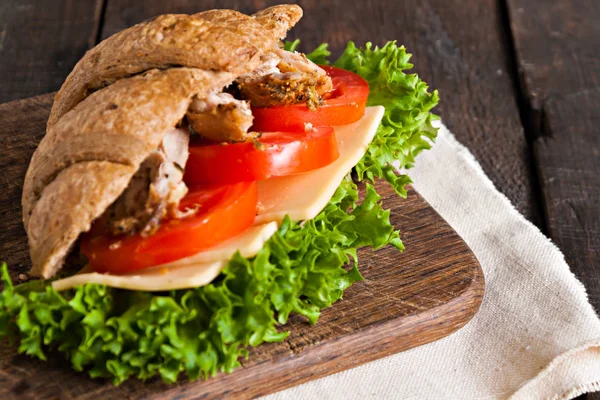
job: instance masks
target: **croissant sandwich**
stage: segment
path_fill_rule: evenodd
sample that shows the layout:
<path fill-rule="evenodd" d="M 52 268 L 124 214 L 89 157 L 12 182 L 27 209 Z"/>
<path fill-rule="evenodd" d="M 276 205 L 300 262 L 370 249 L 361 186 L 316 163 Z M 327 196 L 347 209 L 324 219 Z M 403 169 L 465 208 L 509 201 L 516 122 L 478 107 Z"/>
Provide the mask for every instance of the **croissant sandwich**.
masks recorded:
<path fill-rule="evenodd" d="M 284 326 L 291 314 L 301 314 L 314 324 L 321 310 L 339 300 L 347 287 L 361 279 L 356 251 L 360 246 L 404 248 L 372 183 L 379 178 L 389 183 L 401 197 L 410 178 L 397 171 L 411 166 L 417 154 L 430 146 L 436 134 L 431 111 L 439 99 L 416 75 L 404 72 L 412 67 L 405 49 L 390 42 L 381 47 L 358 48 L 351 42 L 332 66 L 325 43 L 306 55 L 295 50 L 300 42 L 283 42 L 288 30 L 298 22 L 303 12 L 297 5 L 278 5 L 249 16 L 232 10 L 211 10 L 192 15 L 165 14 L 115 34 L 88 51 L 71 72 L 55 97 L 45 135 L 29 163 L 22 194 L 23 220 L 28 239 L 32 264 L 30 281 L 14 287 L 5 264 L 2 268 L 5 285 L 0 298 L 0 336 L 17 337 L 20 351 L 44 359 L 47 350 L 57 349 L 79 370 L 87 370 L 92 377 L 109 377 L 117 384 L 131 377 L 146 379 L 156 375 L 171 383 L 182 373 L 190 380 L 233 369 L 249 347 L 268 341 L 283 341 L 288 334 Z"/>

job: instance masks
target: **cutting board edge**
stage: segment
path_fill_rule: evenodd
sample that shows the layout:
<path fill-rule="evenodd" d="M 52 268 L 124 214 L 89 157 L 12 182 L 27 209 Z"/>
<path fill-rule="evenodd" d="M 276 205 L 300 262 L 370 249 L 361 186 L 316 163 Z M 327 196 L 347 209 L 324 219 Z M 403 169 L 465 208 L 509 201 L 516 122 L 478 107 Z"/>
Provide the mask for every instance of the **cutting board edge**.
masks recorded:
<path fill-rule="evenodd" d="M 305 383 L 361 366 L 447 337 L 459 331 L 473 319 L 481 307 L 485 290 L 485 277 L 480 263 L 471 251 L 472 258 L 477 267 L 473 269 L 471 282 L 460 295 L 449 302 L 410 317 L 391 320 L 319 345 L 312 345 L 298 354 L 253 366 L 246 371 L 243 367 L 230 374 L 219 374 L 218 380 L 211 382 L 211 393 L 198 393 L 199 387 L 191 387 L 185 384 L 170 388 L 166 386 L 166 391 L 152 398 L 218 399 L 222 396 L 233 396 L 237 399 L 251 399 L 272 394 Z M 418 332 L 420 322 L 436 317 L 437 325 L 443 334 L 428 328 L 428 333 L 437 332 L 426 339 L 408 344 L 405 339 Z M 377 340 L 378 348 L 376 352 L 369 352 L 370 339 Z M 462 307 L 460 318 L 456 318 L 457 313 L 448 312 L 457 306 Z M 282 380 L 281 369 L 288 369 L 291 373 Z M 279 378 L 275 381 L 270 378 L 275 368 Z M 387 342 L 379 340 L 382 334 L 389 333 Z M 359 355 L 358 361 L 354 362 L 350 358 Z M 349 356 L 348 348 L 352 349 Z"/>

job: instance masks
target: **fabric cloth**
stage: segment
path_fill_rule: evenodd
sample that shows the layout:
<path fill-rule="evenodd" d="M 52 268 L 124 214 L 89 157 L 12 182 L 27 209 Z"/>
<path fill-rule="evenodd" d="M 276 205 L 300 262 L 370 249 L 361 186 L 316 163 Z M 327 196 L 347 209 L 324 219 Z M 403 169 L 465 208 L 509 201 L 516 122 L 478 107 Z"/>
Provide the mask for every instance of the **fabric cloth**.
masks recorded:
<path fill-rule="evenodd" d="M 434 148 L 420 155 L 415 167 L 409 171 L 415 188 L 460 235 L 475 253 L 483 268 L 486 282 L 486 290 L 480 311 L 464 328 L 444 339 L 270 395 L 267 399 L 362 399 L 366 398 L 439 399 L 568 399 L 587 392 L 600 390 L 600 321 L 588 301 L 584 287 L 570 271 L 559 249 L 532 224 L 516 211 L 507 198 L 496 190 L 470 152 L 455 140 L 454 136 L 442 125 Z"/>

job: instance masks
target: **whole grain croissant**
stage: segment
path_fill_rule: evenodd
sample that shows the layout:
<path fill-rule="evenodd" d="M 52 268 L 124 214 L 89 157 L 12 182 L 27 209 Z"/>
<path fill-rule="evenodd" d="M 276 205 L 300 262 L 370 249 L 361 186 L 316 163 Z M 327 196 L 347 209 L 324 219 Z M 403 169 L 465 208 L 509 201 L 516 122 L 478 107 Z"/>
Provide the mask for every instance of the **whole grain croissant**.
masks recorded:
<path fill-rule="evenodd" d="M 44 137 L 32 158 L 25 179 L 22 200 L 24 225 L 28 235 L 32 265 L 31 275 L 49 278 L 56 274 L 81 233 L 89 230 L 92 224 L 123 193 L 142 164 L 161 144 L 165 136 L 181 122 L 194 98 L 201 98 L 228 85 L 238 76 L 251 72 L 259 65 L 261 55 L 273 47 L 300 18 L 303 12 L 298 6 L 282 5 L 269 8 L 251 16 L 228 10 L 213 10 L 193 15 L 163 15 L 115 34 L 87 52 L 74 68 L 56 96 Z"/>

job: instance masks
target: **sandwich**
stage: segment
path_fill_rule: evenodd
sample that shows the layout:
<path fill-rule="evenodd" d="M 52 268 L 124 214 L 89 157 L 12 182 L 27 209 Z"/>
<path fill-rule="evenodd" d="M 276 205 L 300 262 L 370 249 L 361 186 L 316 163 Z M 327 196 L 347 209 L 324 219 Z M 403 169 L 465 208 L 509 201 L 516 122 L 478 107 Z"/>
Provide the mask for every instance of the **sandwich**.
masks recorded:
<path fill-rule="evenodd" d="M 303 16 L 300 6 L 278 5 L 249 16 L 232 10 L 212 10 L 192 15 L 162 15 L 111 36 L 83 55 L 55 97 L 45 135 L 31 159 L 23 187 L 22 205 L 32 264 L 29 281 L 14 286 L 7 264 L 2 265 L 3 290 L 0 296 L 0 335 L 18 344 L 18 351 L 44 360 L 51 349 L 63 354 L 76 370 L 120 383 L 129 378 L 148 379 L 156 376 L 173 383 L 182 375 L 191 380 L 233 370 L 250 347 L 286 339 L 285 325 L 292 313 L 304 316 L 309 323 L 316 324 L 320 311 L 338 301 L 346 288 L 361 279 L 356 248 L 404 247 L 374 186 L 376 180 L 386 181 L 402 197 L 411 179 L 398 171 L 411 166 L 419 152 L 429 148 L 436 135 L 431 111 L 439 99 L 416 74 L 408 74 L 410 55 L 395 43 L 359 48 L 350 42 L 341 56 L 331 65 L 326 43 L 305 54 L 296 51 L 300 41 L 283 42 L 287 32 Z"/>

